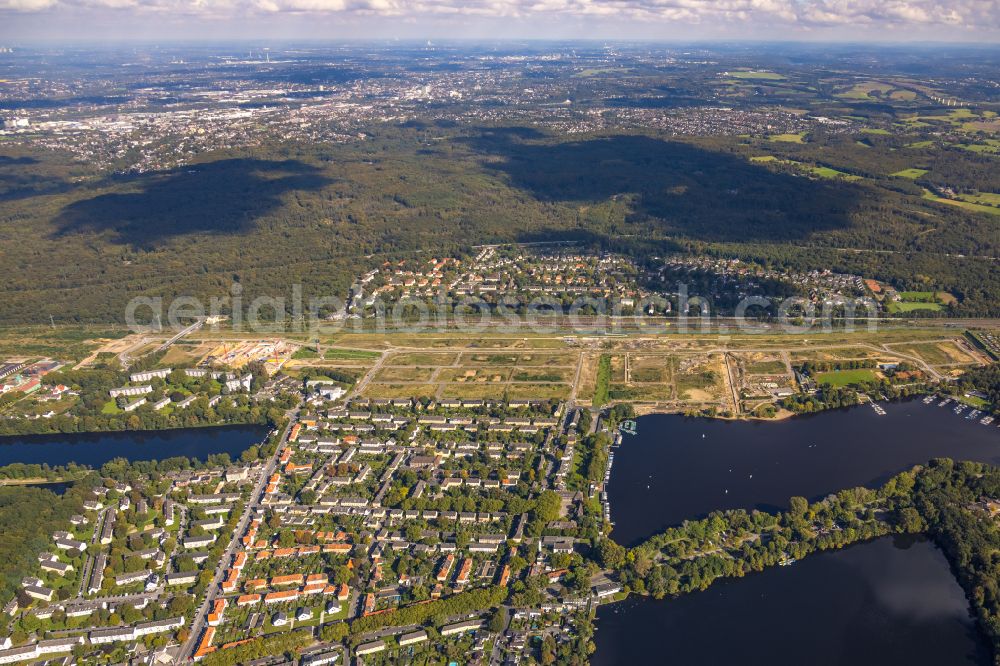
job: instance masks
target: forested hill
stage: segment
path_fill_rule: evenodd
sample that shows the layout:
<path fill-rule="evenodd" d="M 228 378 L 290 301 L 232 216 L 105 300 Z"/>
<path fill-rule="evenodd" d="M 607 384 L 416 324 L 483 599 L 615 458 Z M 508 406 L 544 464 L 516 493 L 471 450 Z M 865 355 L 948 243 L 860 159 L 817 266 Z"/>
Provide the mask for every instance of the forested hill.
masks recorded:
<path fill-rule="evenodd" d="M 1000 192 L 1000 171 L 993 156 L 930 146 L 908 148 L 894 136 L 809 135 L 800 143 L 724 136 L 685 140 L 647 134 L 551 136 L 530 128 L 445 127 L 412 123 L 405 126 L 383 125 L 362 140 L 344 144 L 275 144 L 240 153 L 209 153 L 180 169 L 129 176 L 103 175 L 63 155 L 0 146 L 0 322 L 122 321 L 126 301 L 136 295 L 224 296 L 234 279 L 242 283 L 247 300 L 261 294 L 289 297 L 291 284 L 303 283 L 305 295 L 344 295 L 353 277 L 384 259 L 423 253 L 433 257 L 480 242 L 584 237 L 598 244 L 641 238 L 649 243 L 630 245 L 643 253 L 675 249 L 760 259 L 782 267 L 847 269 L 909 289 L 948 290 L 958 297 L 957 314 L 1000 315 L 1000 223 L 986 207 L 960 207 L 929 198 L 926 192 L 962 181 L 979 191 Z M 917 178 L 890 175 L 919 164 Z"/>

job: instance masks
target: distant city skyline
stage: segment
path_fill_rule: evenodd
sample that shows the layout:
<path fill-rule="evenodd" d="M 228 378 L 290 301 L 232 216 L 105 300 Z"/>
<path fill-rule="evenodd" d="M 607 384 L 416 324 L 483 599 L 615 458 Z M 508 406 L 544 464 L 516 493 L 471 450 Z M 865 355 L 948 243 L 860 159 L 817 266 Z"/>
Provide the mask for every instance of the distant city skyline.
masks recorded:
<path fill-rule="evenodd" d="M 7 42 L 53 39 L 133 40 L 138 39 L 420 39 L 466 38 L 477 39 L 741 40 L 870 41 L 1000 42 L 1000 0 L 415 0 L 113 0 L 0 0 L 0 40 Z"/>

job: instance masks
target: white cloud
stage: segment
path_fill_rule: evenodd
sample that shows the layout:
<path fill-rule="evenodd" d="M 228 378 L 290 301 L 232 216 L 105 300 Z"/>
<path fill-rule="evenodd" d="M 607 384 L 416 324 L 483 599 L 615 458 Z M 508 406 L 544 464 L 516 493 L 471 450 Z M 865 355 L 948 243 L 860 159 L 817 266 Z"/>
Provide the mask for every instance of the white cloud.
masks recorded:
<path fill-rule="evenodd" d="M 0 0 L 0 10 L 22 11 L 27 12 L 44 10 L 58 4 L 57 0 Z"/>
<path fill-rule="evenodd" d="M 592 20 L 659 22 L 666 24 L 726 24 L 737 27 L 747 24 L 781 30 L 781 26 L 808 29 L 835 27 L 844 29 L 883 26 L 991 30 L 1000 27 L 1000 0 L 0 0 L 0 12 L 34 13 L 73 10 L 79 13 L 107 9 L 136 13 L 172 13 L 178 15 L 198 15 L 214 19 L 259 17 L 280 14 L 300 15 L 416 18 L 461 17 L 533 19 L 588 18 Z"/>

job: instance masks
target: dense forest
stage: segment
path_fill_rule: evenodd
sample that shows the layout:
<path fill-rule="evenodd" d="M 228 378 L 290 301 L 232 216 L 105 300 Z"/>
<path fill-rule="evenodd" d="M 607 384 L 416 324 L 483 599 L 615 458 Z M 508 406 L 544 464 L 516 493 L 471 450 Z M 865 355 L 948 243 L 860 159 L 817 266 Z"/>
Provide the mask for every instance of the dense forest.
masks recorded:
<path fill-rule="evenodd" d="M 883 279 L 901 288 L 944 289 L 959 296 L 953 314 L 979 315 L 1000 313 L 999 229 L 994 216 L 926 199 L 924 189 L 962 185 L 984 191 L 1000 191 L 1000 176 L 993 157 L 951 148 L 908 148 L 899 137 L 865 135 L 863 145 L 854 136 L 816 131 L 801 143 L 730 137 L 676 138 L 645 134 L 554 136 L 533 128 L 449 126 L 412 123 L 380 126 L 363 141 L 341 145 L 276 143 L 249 150 L 206 154 L 184 168 L 129 176 L 94 174 L 64 155 L 17 153 L 0 162 L 0 251 L 5 277 L 0 292 L 0 320 L 12 322 L 122 321 L 127 300 L 137 295 L 227 297 L 233 282 L 241 283 L 245 303 L 258 295 L 290 297 L 291 284 L 302 283 L 304 296 L 345 296 L 354 277 L 386 258 L 453 253 L 479 242 L 574 238 L 601 247 L 626 249 L 643 258 L 669 251 L 743 257 L 794 270 L 831 268 Z M 796 163 L 834 167 L 854 179 L 806 177 Z M 914 180 L 891 176 L 895 171 L 918 166 L 926 173 Z"/>
<path fill-rule="evenodd" d="M 0 486 L 0 548 L 0 599 L 8 600 L 22 588 L 21 580 L 24 576 L 36 574 L 38 565 L 37 554 L 51 545 L 52 532 L 70 528 L 69 517 L 83 512 L 83 503 L 89 487 L 85 481 L 74 485 L 60 495 L 42 487 Z M 29 599 L 22 599 L 23 604 Z"/>

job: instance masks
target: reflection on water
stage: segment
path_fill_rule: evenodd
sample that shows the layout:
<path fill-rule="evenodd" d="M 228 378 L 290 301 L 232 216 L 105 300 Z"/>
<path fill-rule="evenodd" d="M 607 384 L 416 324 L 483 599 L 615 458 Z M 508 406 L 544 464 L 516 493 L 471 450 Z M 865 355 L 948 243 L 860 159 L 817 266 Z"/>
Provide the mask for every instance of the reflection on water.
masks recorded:
<path fill-rule="evenodd" d="M 938 456 L 1000 464 L 1000 428 L 987 426 L 955 416 L 951 410 L 913 401 L 883 405 L 888 413 L 882 417 L 866 406 L 789 419 L 781 422 L 738 422 L 655 414 L 638 419 L 638 435 L 626 437 L 616 452 L 609 490 L 615 540 L 631 546 L 669 526 L 725 508 L 757 508 L 773 511 L 786 508 L 790 496 L 799 495 L 815 500 L 840 489 L 861 485 L 876 486 L 893 474 Z"/>
<path fill-rule="evenodd" d="M 117 456 L 133 460 L 150 460 L 181 456 L 191 457 L 203 460 L 210 454 L 226 453 L 235 458 L 252 444 L 261 442 L 269 431 L 265 426 L 238 425 L 155 431 L 85 433 L 0 437 L 0 465 L 15 463 L 62 465 L 72 462 L 98 467 Z"/>
<path fill-rule="evenodd" d="M 942 553 L 928 541 L 918 537 L 887 537 L 840 551 L 815 554 L 789 567 L 773 568 L 740 580 L 719 581 L 706 591 L 661 601 L 631 598 L 625 602 L 602 607 L 598 613 L 597 650 L 592 660 L 593 666 L 625 664 L 680 664 L 684 666 L 895 666 L 985 666 L 990 663 L 989 648 L 984 638 L 977 632 L 967 602 Z"/>
<path fill-rule="evenodd" d="M 27 484 L 19 487 L 25 487 L 38 488 L 48 490 L 58 495 L 63 495 L 69 487 L 73 486 L 73 482 L 53 482 L 49 483 Z"/>

